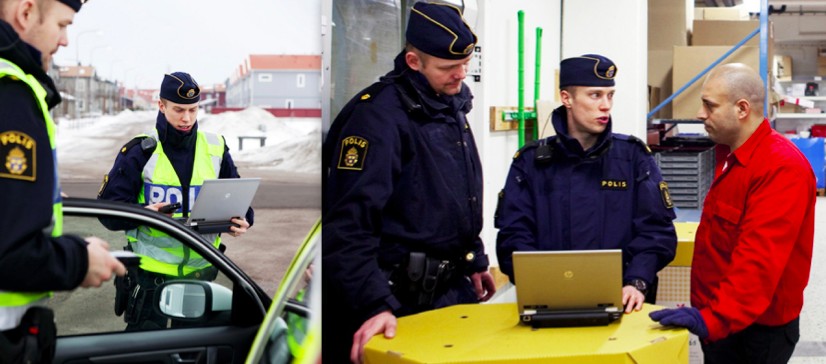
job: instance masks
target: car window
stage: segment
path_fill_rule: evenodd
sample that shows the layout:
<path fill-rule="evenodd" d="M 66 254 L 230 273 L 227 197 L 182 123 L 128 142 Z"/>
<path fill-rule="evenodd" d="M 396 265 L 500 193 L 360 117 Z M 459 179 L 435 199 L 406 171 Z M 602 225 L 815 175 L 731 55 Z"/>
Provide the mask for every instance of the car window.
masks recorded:
<path fill-rule="evenodd" d="M 54 310 L 56 320 L 60 329 L 58 332 L 59 336 L 66 336 L 124 331 L 128 328 L 125 321 L 126 309 L 117 316 L 115 307 L 117 294 L 115 281 L 104 282 L 101 288 L 77 289 L 72 291 L 56 292 L 47 305 Z M 105 226 L 122 226 L 136 225 L 136 222 L 125 218 L 114 218 L 100 219 L 96 216 L 64 216 L 64 233 L 83 237 L 96 236 L 107 241 L 111 250 L 123 250 L 128 244 L 124 230 L 111 230 Z M 162 329 L 172 329 L 176 327 L 200 327 L 224 325 L 230 321 L 231 311 L 224 314 L 216 315 L 197 320 L 181 320 L 174 322 L 164 319 L 167 325 L 131 325 L 129 331 L 138 331 Z M 233 292 L 233 284 L 227 276 L 213 268 L 216 275 L 212 282 L 227 288 L 227 292 Z M 151 300 L 156 299 L 154 293 L 143 295 L 144 299 Z M 180 240 L 172 238 L 172 241 L 180 243 Z M 137 293 L 134 287 L 129 293 Z"/>

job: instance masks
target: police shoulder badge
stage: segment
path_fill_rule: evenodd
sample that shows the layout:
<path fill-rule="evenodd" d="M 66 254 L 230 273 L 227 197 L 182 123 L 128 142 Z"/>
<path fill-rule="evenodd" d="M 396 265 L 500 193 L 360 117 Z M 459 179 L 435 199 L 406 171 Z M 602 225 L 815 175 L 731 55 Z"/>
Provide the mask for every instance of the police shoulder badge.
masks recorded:
<path fill-rule="evenodd" d="M 34 139 L 24 133 L 16 131 L 7 131 L 0 134 L 0 158 L 2 158 L 0 165 L 0 178 L 7 178 L 31 181 L 36 181 L 36 143 Z"/>
<path fill-rule="evenodd" d="M 349 136 L 341 139 L 341 147 L 340 156 L 337 168 L 347 170 L 355 170 L 359 171 L 363 169 L 369 142 L 364 138 L 357 136 Z"/>
<path fill-rule="evenodd" d="M 659 187 L 664 205 L 667 208 L 673 208 L 674 206 L 672 198 L 671 198 L 667 183 L 664 181 L 659 182 Z"/>

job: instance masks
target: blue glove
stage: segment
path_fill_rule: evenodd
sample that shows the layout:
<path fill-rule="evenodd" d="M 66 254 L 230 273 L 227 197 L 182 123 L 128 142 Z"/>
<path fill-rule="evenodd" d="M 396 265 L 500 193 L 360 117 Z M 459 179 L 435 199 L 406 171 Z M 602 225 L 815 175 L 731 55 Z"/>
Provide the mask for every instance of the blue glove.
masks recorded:
<path fill-rule="evenodd" d="M 677 326 L 686 328 L 692 333 L 696 335 L 701 339 L 704 339 L 708 337 L 708 329 L 700 313 L 696 308 L 690 307 L 680 307 L 682 308 L 670 309 L 665 309 L 649 313 L 649 317 L 653 320 L 658 322 L 662 325 L 667 326 Z"/>

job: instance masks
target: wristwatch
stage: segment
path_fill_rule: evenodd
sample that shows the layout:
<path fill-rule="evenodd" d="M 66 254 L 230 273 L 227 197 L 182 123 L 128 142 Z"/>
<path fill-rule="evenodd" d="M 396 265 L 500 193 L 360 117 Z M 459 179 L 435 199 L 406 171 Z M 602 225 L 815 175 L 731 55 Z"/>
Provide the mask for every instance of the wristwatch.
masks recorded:
<path fill-rule="evenodd" d="M 644 295 L 648 294 L 647 293 L 648 286 L 647 283 L 643 280 L 634 278 L 626 282 L 625 282 L 624 286 L 632 286 L 642 293 Z"/>

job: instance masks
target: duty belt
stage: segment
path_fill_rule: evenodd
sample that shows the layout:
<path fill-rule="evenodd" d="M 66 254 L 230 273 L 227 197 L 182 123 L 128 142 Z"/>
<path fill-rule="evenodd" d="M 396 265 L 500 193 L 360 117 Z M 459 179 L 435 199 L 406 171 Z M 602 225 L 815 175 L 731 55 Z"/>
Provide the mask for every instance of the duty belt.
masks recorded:
<path fill-rule="evenodd" d="M 449 282 L 455 277 L 458 270 L 456 263 L 449 260 L 430 257 L 421 252 L 411 252 L 404 263 L 396 267 L 389 272 L 389 279 L 393 293 L 403 302 L 419 307 L 431 305 L 436 297 L 444 293 L 449 286 Z"/>

